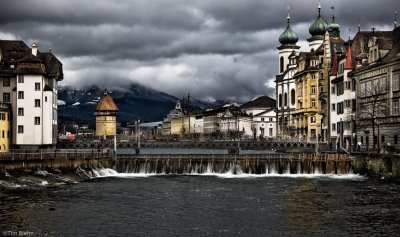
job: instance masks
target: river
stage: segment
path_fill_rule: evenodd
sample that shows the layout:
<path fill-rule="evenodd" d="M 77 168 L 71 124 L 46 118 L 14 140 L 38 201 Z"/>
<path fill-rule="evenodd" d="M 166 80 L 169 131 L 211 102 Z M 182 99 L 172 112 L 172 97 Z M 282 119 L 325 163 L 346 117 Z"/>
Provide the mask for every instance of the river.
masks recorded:
<path fill-rule="evenodd" d="M 111 172 L 109 177 L 95 178 L 87 182 L 59 187 L 46 187 L 30 190 L 0 191 L 0 228 L 4 236 L 22 231 L 35 236 L 375 236 L 397 236 L 400 232 L 400 185 L 356 175 L 335 175 L 281 176 L 189 175 L 166 175 L 118 174 Z"/>

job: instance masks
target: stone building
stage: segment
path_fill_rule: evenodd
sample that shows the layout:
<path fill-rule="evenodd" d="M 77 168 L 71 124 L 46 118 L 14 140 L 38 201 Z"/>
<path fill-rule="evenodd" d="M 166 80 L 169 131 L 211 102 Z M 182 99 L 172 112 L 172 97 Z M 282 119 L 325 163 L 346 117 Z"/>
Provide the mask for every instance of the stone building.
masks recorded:
<path fill-rule="evenodd" d="M 400 130 L 400 26 L 391 31 L 380 31 L 358 32 L 353 41 L 352 48 L 352 52 L 355 58 L 354 62 L 356 69 L 349 74 L 356 80 L 357 86 L 356 92 L 357 99 L 356 122 L 356 139 L 368 150 L 380 150 L 383 144 L 389 144 L 400 150 L 399 138 Z"/>
<path fill-rule="evenodd" d="M 63 79 L 63 71 L 61 62 L 50 52 L 40 52 L 35 42 L 30 49 L 23 41 L 5 40 L 0 40 L 0 99 L 2 103 L 10 104 L 11 108 L 12 146 L 16 148 L 32 148 L 55 147 L 58 137 L 57 114 L 57 83 Z"/>
<path fill-rule="evenodd" d="M 105 90 L 103 95 L 102 95 L 95 108 L 94 112 L 96 120 L 96 130 L 95 135 L 98 136 L 112 136 L 116 135 L 117 130 L 116 129 L 116 118 L 118 110 L 118 108 L 109 94 L 107 90 Z"/>

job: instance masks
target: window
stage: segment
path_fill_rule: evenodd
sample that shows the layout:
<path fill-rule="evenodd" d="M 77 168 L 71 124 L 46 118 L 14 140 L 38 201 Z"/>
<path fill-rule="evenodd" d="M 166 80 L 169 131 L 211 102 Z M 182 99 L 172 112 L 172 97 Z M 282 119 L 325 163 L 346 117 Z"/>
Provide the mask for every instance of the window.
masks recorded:
<path fill-rule="evenodd" d="M 377 144 L 378 140 L 378 138 L 376 134 L 373 139 L 374 144 Z"/>
<path fill-rule="evenodd" d="M 5 87 L 9 87 L 10 85 L 10 78 L 9 77 L 5 77 L 4 79 L 3 77 L 3 86 Z"/>
<path fill-rule="evenodd" d="M 6 131 L 2 130 L 2 138 L 5 138 L 5 132 Z"/>
<path fill-rule="evenodd" d="M 400 90 L 400 79 L 399 74 L 393 74 L 393 79 L 392 77 L 393 83 L 392 90 L 395 91 L 396 91 Z"/>
<path fill-rule="evenodd" d="M 345 106 L 346 108 L 350 108 L 351 106 L 351 100 L 345 100 Z"/>
<path fill-rule="evenodd" d="M 365 95 L 366 84 L 365 83 L 361 83 L 360 86 L 360 93 L 361 97 L 364 97 Z"/>
<path fill-rule="evenodd" d="M 332 131 L 336 131 L 336 124 L 334 123 L 332 123 Z"/>
<path fill-rule="evenodd" d="M 316 74 L 312 74 L 312 80 L 315 80 L 316 78 Z"/>
<path fill-rule="evenodd" d="M 383 134 L 381 137 L 381 142 L 384 143 L 385 141 L 385 136 Z"/>
<path fill-rule="evenodd" d="M 18 83 L 24 83 L 24 76 L 22 75 L 18 75 Z"/>
<path fill-rule="evenodd" d="M 273 118 L 269 118 L 269 121 L 273 121 Z"/>
<path fill-rule="evenodd" d="M 22 91 L 18 91 L 18 99 L 24 99 L 24 92 Z"/>
<path fill-rule="evenodd" d="M 398 144 L 398 135 L 394 135 L 394 144 Z"/>
<path fill-rule="evenodd" d="M 47 96 L 45 96 L 45 102 L 47 102 Z"/>
<path fill-rule="evenodd" d="M 351 90 L 351 82 L 350 81 L 346 81 L 345 84 L 345 90 Z"/>
<path fill-rule="evenodd" d="M 265 121 L 265 118 L 261 118 L 261 121 Z"/>
<path fill-rule="evenodd" d="M 40 117 L 35 117 L 34 120 L 34 124 L 36 125 L 40 125 Z"/>
<path fill-rule="evenodd" d="M 35 99 L 35 107 L 40 107 L 40 99 Z"/>
<path fill-rule="evenodd" d="M 18 108 L 18 116 L 24 116 L 24 108 Z"/>
<path fill-rule="evenodd" d="M 269 128 L 269 136 L 272 137 L 273 135 L 273 128 Z"/>
<path fill-rule="evenodd" d="M 399 102 L 398 98 L 397 100 L 394 100 L 393 103 L 393 107 L 392 114 L 395 115 L 399 115 L 400 113 Z"/>
<path fill-rule="evenodd" d="M 336 109 L 336 104 L 334 103 L 332 103 L 331 108 L 332 106 L 332 111 L 335 111 Z"/>
<path fill-rule="evenodd" d="M 5 113 L 1 113 L 0 116 L 1 114 L 0 118 L 1 116 L 1 120 L 4 120 L 2 121 L 6 120 L 6 118 Z"/>
<path fill-rule="evenodd" d="M 291 89 L 291 104 L 294 105 L 295 105 L 295 89 Z"/>
<path fill-rule="evenodd" d="M 311 94 L 316 94 L 316 87 L 315 86 L 311 86 Z"/>
<path fill-rule="evenodd" d="M 279 102 L 278 107 L 282 107 L 282 94 L 279 94 L 279 99 L 278 97 Z"/>
<path fill-rule="evenodd" d="M 313 124 L 317 123 L 316 122 L 316 117 L 315 116 L 311 116 L 310 118 L 310 122 Z"/>
<path fill-rule="evenodd" d="M 35 91 L 40 91 L 41 87 L 40 89 L 40 83 L 35 83 Z"/>
<path fill-rule="evenodd" d="M 284 70 L 284 59 L 282 55 L 280 58 L 280 72 L 282 73 Z"/>
<path fill-rule="evenodd" d="M 9 103 L 10 101 L 10 93 L 3 93 L 3 103 Z"/>
<path fill-rule="evenodd" d="M 331 89 L 331 94 L 335 94 L 336 89 L 335 86 L 332 86 Z"/>
<path fill-rule="evenodd" d="M 313 108 L 316 107 L 316 101 L 314 100 L 312 100 L 311 105 Z"/>
<path fill-rule="evenodd" d="M 23 125 L 18 125 L 18 133 L 24 133 L 24 129 Z"/>
<path fill-rule="evenodd" d="M 286 91 L 284 94 L 284 106 L 287 106 L 288 102 L 288 98 L 287 93 Z"/>

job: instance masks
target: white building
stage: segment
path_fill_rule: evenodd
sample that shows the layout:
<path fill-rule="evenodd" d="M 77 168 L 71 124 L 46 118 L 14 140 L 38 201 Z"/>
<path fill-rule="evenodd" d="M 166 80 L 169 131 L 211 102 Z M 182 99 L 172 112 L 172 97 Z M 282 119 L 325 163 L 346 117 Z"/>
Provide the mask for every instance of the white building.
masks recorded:
<path fill-rule="evenodd" d="M 253 135 L 252 132 L 252 118 L 245 113 L 241 111 L 239 106 L 237 105 L 231 105 L 228 107 L 224 107 L 227 109 L 222 113 L 221 118 L 221 132 L 225 134 L 225 135 L 229 137 L 233 137 L 237 136 L 237 134 L 233 133 L 238 131 L 242 133 L 242 136 L 246 137 L 250 137 Z"/>
<path fill-rule="evenodd" d="M 251 136 L 253 138 L 272 138 L 277 136 L 277 131 L 276 114 L 275 110 L 276 100 L 273 99 L 267 96 L 261 96 L 256 98 L 242 105 L 241 108 L 242 112 L 246 114 L 250 117 L 251 123 L 251 131 L 252 129 Z"/>
<path fill-rule="evenodd" d="M 330 135 L 331 141 L 337 148 L 337 144 L 344 149 L 350 150 L 354 136 L 354 129 L 353 125 L 355 117 L 356 107 L 356 85 L 355 80 L 348 76 L 348 73 L 352 71 L 353 69 L 351 50 L 350 46 L 347 46 L 346 55 L 342 55 L 338 62 L 337 55 L 333 55 L 332 69 L 330 75 L 330 83 L 331 87 L 330 94 L 330 116 L 331 128 Z"/>
<path fill-rule="evenodd" d="M 12 112 L 12 143 L 15 148 L 33 148 L 52 147 L 56 145 L 58 135 L 57 124 L 57 83 L 63 79 L 62 63 L 50 52 L 46 53 L 42 53 L 38 51 L 36 44 L 32 44 L 31 50 L 23 41 L 12 41 L 0 40 L 0 77 L 2 81 L 0 85 L 0 90 L 2 102 L 11 104 Z"/>
<path fill-rule="evenodd" d="M 277 48 L 279 51 L 279 73 L 276 77 L 275 84 L 276 82 L 276 93 L 277 99 L 276 104 L 277 126 L 277 131 L 274 130 L 274 134 L 282 138 L 292 137 L 289 131 L 294 122 L 293 113 L 296 108 L 296 91 L 295 80 L 293 77 L 297 71 L 297 60 L 300 47 L 296 45 L 298 38 L 296 33 L 291 30 L 290 23 L 290 17 L 288 14 L 287 21 L 287 26 L 284 32 L 280 35 L 279 40 L 281 46 Z"/>

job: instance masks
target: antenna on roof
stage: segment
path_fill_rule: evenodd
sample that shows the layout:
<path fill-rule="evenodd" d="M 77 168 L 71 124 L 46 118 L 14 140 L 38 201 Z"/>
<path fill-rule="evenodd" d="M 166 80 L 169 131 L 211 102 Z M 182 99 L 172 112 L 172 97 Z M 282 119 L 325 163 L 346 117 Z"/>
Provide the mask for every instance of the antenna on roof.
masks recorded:
<path fill-rule="evenodd" d="M 398 11 L 396 11 L 395 14 L 394 24 L 394 28 L 398 27 L 397 26 L 397 19 Z"/>
<path fill-rule="evenodd" d="M 360 32 L 361 28 L 360 22 L 360 18 L 358 16 L 358 32 Z"/>

